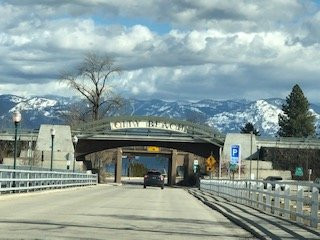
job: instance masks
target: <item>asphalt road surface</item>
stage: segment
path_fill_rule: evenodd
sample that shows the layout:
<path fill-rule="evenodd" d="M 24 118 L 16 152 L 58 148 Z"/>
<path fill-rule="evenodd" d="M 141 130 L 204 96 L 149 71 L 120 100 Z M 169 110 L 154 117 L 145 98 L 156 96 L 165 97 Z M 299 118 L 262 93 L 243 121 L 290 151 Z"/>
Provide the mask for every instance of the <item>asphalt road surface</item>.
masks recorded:
<path fill-rule="evenodd" d="M 140 185 L 128 186 L 116 186 L 100 185 L 91 187 L 23 194 L 7 195 L 0 195 L 0 239 L 117 239 L 121 240 L 128 239 L 159 239 L 163 240 L 172 239 L 254 239 L 249 233 L 232 223 L 220 214 L 204 205 L 183 189 L 166 187 L 163 191 L 159 188 L 149 187 L 145 189 Z"/>

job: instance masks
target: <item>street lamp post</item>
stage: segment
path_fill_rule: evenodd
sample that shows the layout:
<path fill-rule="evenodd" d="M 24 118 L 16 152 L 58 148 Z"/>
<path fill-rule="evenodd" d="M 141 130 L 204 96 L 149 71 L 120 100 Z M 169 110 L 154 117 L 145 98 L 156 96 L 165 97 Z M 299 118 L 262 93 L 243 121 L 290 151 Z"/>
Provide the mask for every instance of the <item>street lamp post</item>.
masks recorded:
<path fill-rule="evenodd" d="M 13 169 L 15 170 L 16 168 L 17 149 L 17 138 L 18 124 L 20 123 L 21 119 L 21 113 L 17 110 L 13 112 L 13 116 L 12 117 L 15 127 L 14 144 L 14 158 Z M 15 177 L 15 171 L 13 173 L 13 178 L 15 179 L 16 175 Z M 13 187 L 15 187 L 15 180 L 13 183 Z"/>
<path fill-rule="evenodd" d="M 53 169 L 53 157 L 54 145 L 55 129 L 53 128 L 52 127 L 50 131 L 51 135 L 51 158 L 50 171 L 54 170 Z"/>
<path fill-rule="evenodd" d="M 16 110 L 16 112 L 15 110 L 12 117 L 15 127 L 15 133 L 14 137 L 15 135 L 14 148 L 14 169 L 16 169 L 16 165 L 17 151 L 17 137 L 18 125 L 21 120 L 21 116 L 20 112 Z"/>
<path fill-rule="evenodd" d="M 74 152 L 73 167 L 73 172 L 75 172 L 75 166 L 76 156 L 75 158 L 76 147 L 78 140 L 77 136 L 75 135 L 72 140 L 74 145 Z"/>

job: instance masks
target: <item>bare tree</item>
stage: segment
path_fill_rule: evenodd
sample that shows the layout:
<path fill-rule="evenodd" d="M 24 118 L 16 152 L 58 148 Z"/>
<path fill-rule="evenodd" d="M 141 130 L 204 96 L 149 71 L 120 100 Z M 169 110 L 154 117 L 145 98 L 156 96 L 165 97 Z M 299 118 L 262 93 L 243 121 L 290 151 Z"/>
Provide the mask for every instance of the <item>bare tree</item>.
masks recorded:
<path fill-rule="evenodd" d="M 71 88 L 75 90 L 83 96 L 88 104 L 91 112 L 92 120 L 97 120 L 113 108 L 121 107 L 122 102 L 122 98 L 114 93 L 110 82 L 113 76 L 121 72 L 120 67 L 116 65 L 114 61 L 109 57 L 105 55 L 101 55 L 94 53 L 87 53 L 82 63 L 81 63 L 75 68 L 73 72 L 65 72 L 61 74 L 60 79 L 62 82 L 66 82 L 69 86 Z M 104 109 L 104 111 L 100 110 Z"/>
<path fill-rule="evenodd" d="M 43 151 L 35 150 L 34 150 L 33 154 L 32 161 L 31 165 L 34 166 L 41 166 L 42 168 L 43 160 L 42 162 L 43 158 L 42 157 Z"/>
<path fill-rule="evenodd" d="M 89 109 L 85 106 L 87 105 L 84 101 L 80 101 L 72 104 L 69 106 L 68 111 L 62 113 L 62 117 L 64 120 L 64 122 L 72 127 L 80 123 L 88 122 L 88 121 L 92 120 L 92 117 L 90 115 L 91 109 Z"/>
<path fill-rule="evenodd" d="M 93 153 L 88 155 L 88 159 L 90 159 L 94 158 L 92 164 L 93 164 L 93 168 L 99 168 L 99 165 L 103 166 L 112 162 L 116 161 L 116 155 L 115 151 L 111 150 L 104 150 L 99 152 Z"/>
<path fill-rule="evenodd" d="M 111 150 L 105 150 L 87 155 L 87 159 L 90 159 L 92 164 L 92 168 L 98 170 L 99 177 L 98 178 L 99 182 L 103 182 L 105 181 L 105 177 L 107 176 L 105 168 L 106 165 L 113 162 L 116 162 L 116 152 Z"/>

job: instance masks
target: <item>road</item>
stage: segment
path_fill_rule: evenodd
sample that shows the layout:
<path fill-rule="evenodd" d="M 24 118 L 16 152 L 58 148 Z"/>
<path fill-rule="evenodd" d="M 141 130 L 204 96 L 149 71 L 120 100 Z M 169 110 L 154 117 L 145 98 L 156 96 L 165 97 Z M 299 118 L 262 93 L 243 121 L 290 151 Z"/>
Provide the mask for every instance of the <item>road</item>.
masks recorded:
<path fill-rule="evenodd" d="M 0 195 L 0 239 L 122 239 L 203 239 L 254 239 L 249 233 L 232 223 L 220 214 L 209 208 L 196 199 L 183 189 L 168 187 L 164 189 L 149 187 L 145 189 L 140 186 L 121 186 L 100 185 L 90 187 L 33 193 L 9 195 Z"/>

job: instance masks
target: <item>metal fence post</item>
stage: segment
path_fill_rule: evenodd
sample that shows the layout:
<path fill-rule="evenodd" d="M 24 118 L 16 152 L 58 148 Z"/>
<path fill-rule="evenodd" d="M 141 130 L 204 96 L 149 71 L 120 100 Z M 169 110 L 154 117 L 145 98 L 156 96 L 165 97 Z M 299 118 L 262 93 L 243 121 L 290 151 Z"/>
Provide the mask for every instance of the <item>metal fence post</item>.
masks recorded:
<path fill-rule="evenodd" d="M 30 184 L 30 173 L 27 173 L 27 178 L 28 180 L 26 185 L 27 189 L 27 192 L 29 192 Z"/>
<path fill-rule="evenodd" d="M 274 214 L 278 216 L 279 216 L 280 212 L 279 210 L 280 206 L 280 186 L 281 185 L 277 184 L 275 186 L 275 191 L 274 206 L 275 207 Z"/>
<path fill-rule="evenodd" d="M 240 198 L 240 190 L 239 183 L 241 182 L 235 182 L 234 187 L 235 185 L 235 202 L 239 203 L 241 201 Z"/>
<path fill-rule="evenodd" d="M 319 193 L 319 189 L 315 187 L 314 186 L 312 190 L 311 203 L 311 208 L 310 221 L 310 225 L 313 227 L 317 228 L 319 219 L 318 218 L 319 200 L 318 201 Z"/>
<path fill-rule="evenodd" d="M 271 213 L 271 208 L 272 208 L 271 204 L 271 200 L 272 186 L 270 183 L 267 183 L 267 187 L 266 198 L 266 211 L 269 213 Z"/>
<path fill-rule="evenodd" d="M 246 204 L 246 182 L 242 182 L 242 188 L 241 192 L 242 196 L 242 204 Z"/>
<path fill-rule="evenodd" d="M 263 200 L 263 196 L 264 184 L 261 182 L 259 182 L 258 185 L 258 191 L 259 189 L 258 198 L 258 205 L 257 207 L 262 210 L 264 209 Z"/>
<path fill-rule="evenodd" d="M 284 198 L 284 207 L 285 211 L 284 216 L 286 219 L 290 219 L 290 212 L 289 214 L 290 208 L 290 187 L 289 185 L 285 185 Z"/>
<path fill-rule="evenodd" d="M 296 207 L 296 211 L 297 215 L 296 220 L 298 223 L 302 223 L 303 222 L 303 218 L 298 215 L 300 215 L 304 214 L 303 213 L 303 188 L 302 186 L 298 186 L 297 196 Z"/>
<path fill-rule="evenodd" d="M 14 179 L 12 182 L 11 180 L 9 184 L 11 185 L 9 185 L 11 189 L 12 188 L 15 187 L 13 185 L 15 184 Z M 10 173 L 10 179 L 13 179 L 13 174 L 15 173 L 11 172 Z M 15 177 L 15 176 L 14 175 L 14 177 Z"/>
<path fill-rule="evenodd" d="M 256 191 L 257 187 L 255 182 L 251 182 L 251 192 L 252 190 L 251 197 L 250 206 L 255 207 L 256 207 L 257 202 L 256 197 Z"/>

